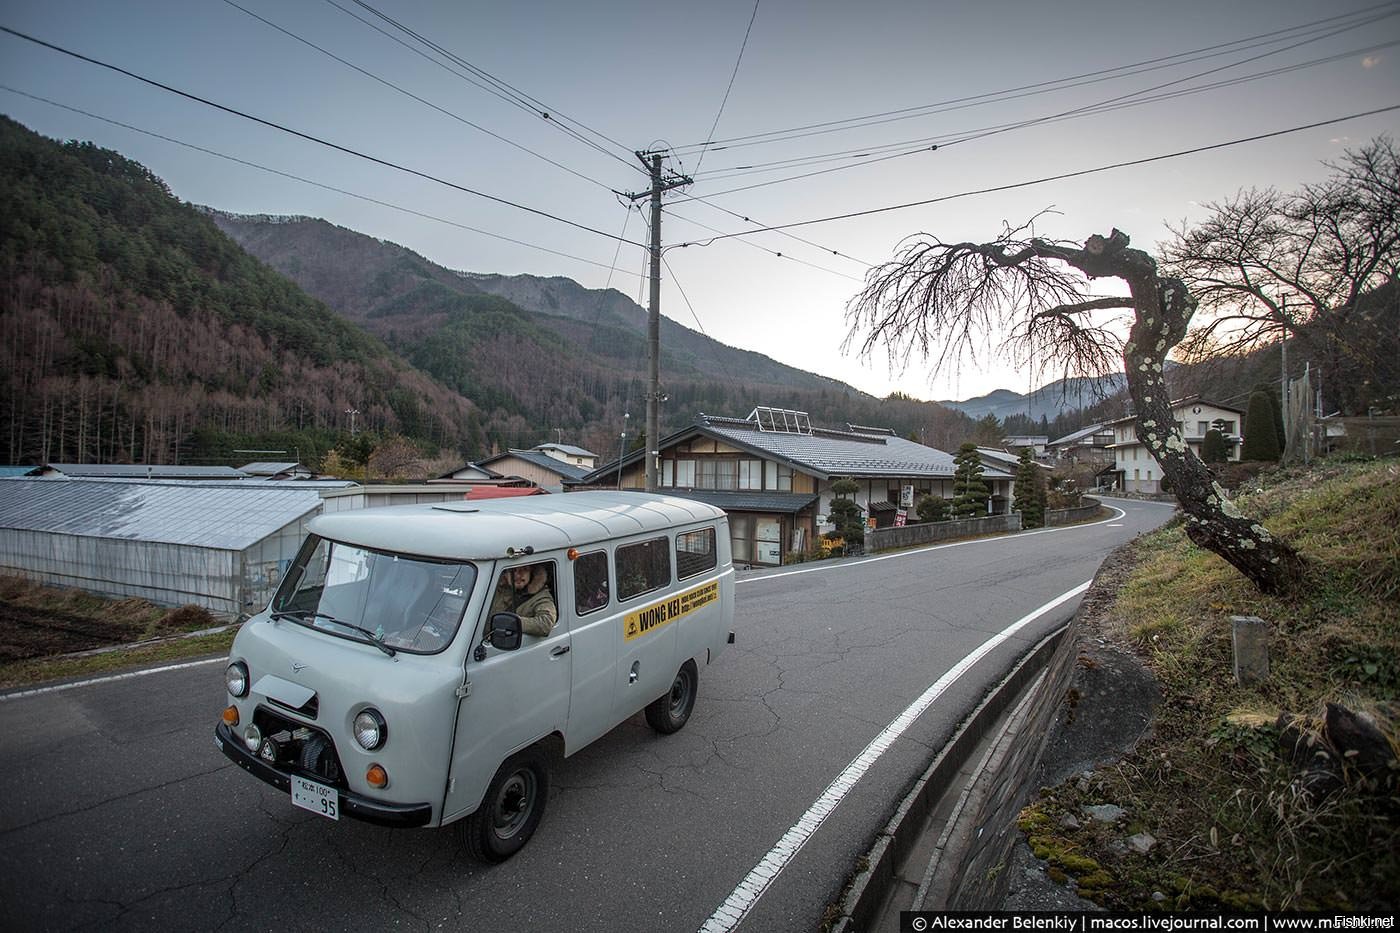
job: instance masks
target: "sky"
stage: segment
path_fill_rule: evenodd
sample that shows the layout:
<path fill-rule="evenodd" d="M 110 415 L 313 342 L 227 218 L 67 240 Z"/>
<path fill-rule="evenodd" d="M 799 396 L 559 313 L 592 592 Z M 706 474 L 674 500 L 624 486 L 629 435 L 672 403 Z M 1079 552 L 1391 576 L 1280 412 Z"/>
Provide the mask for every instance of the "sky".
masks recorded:
<path fill-rule="evenodd" d="M 714 338 L 882 395 L 964 400 L 1002 387 L 1027 392 L 1035 376 L 992 350 L 938 373 L 916 360 L 903 370 L 845 348 L 848 305 L 871 265 L 889 260 L 905 237 L 924 233 L 947 241 L 986 240 L 1037 215 L 1037 235 L 1076 240 L 1117 227 L 1150 252 L 1172 225 L 1204 218 L 1209 204 L 1249 187 L 1292 189 L 1327 175 L 1323 164 L 1379 135 L 1400 136 L 1400 109 L 1145 164 L 983 194 L 958 195 L 1264 135 L 1400 104 L 1400 3 L 1279 0 L 1066 0 L 1051 2 L 895 0 L 515 1 L 421 0 L 0 0 L 0 25 L 338 147 L 328 147 L 0 32 L 0 111 L 50 138 L 90 140 L 144 163 L 182 199 L 233 212 L 314 216 L 409 248 L 450 269 L 572 278 L 590 288 L 614 287 L 645 306 L 646 218 L 629 197 L 650 187 L 635 151 L 665 150 L 667 167 L 694 179 L 665 198 L 661 313 Z M 817 224 L 809 221 L 938 199 Z M 721 236 L 792 223 L 786 230 Z"/>

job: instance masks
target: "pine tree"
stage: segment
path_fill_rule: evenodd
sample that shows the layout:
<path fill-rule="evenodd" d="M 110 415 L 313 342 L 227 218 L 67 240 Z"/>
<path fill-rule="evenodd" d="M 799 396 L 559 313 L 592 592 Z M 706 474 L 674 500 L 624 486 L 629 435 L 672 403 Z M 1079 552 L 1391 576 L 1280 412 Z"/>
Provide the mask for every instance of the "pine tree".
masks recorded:
<path fill-rule="evenodd" d="M 916 504 L 916 513 L 921 521 L 927 522 L 946 521 L 949 516 L 949 510 L 948 501 L 938 494 L 929 494 L 921 497 Z"/>
<path fill-rule="evenodd" d="M 863 543 L 865 527 L 861 508 L 851 497 L 860 487 L 853 479 L 843 478 L 832 482 L 831 489 L 833 498 L 830 510 L 830 520 L 835 526 L 834 535 L 840 537 L 848 545 Z"/>
<path fill-rule="evenodd" d="M 1022 448 L 1015 478 L 1015 498 L 1012 509 L 1022 514 L 1022 528 L 1036 528 L 1044 525 L 1044 497 L 1041 493 L 1041 480 L 1039 469 L 1031 456 L 1031 448 Z"/>
<path fill-rule="evenodd" d="M 955 458 L 954 493 L 952 512 L 955 519 L 980 517 L 987 514 L 988 489 L 983 479 L 983 467 L 975 444 L 968 442 L 961 446 Z"/>
<path fill-rule="evenodd" d="M 1275 426 L 1273 411 L 1270 405 L 1268 394 L 1262 391 L 1255 391 L 1250 397 L 1245 423 L 1243 445 L 1240 458 L 1246 461 L 1278 461 L 1280 448 Z"/>

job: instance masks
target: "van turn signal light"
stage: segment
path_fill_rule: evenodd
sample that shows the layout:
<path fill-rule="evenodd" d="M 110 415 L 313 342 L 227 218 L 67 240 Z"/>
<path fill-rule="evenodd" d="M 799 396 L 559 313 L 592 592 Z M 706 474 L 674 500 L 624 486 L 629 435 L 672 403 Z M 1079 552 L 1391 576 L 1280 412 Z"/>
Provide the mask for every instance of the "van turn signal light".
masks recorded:
<path fill-rule="evenodd" d="M 370 765 L 366 773 L 366 779 L 369 784 L 374 787 L 380 789 L 387 787 L 388 783 L 388 775 L 384 768 L 380 765 L 376 763 Z"/>
<path fill-rule="evenodd" d="M 222 718 L 224 723 L 231 727 L 237 726 L 240 721 L 239 712 L 235 706 L 230 705 L 223 711 Z"/>

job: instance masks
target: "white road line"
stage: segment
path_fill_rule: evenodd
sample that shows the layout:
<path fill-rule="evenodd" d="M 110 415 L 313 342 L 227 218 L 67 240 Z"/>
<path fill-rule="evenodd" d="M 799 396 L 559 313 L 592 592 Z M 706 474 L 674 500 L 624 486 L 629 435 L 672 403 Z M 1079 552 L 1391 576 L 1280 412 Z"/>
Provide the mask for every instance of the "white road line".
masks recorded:
<path fill-rule="evenodd" d="M 821 795 L 737 886 L 723 903 L 702 926 L 700 933 L 727 933 L 736 929 L 766 890 L 841 801 L 887 749 L 903 734 L 934 701 L 981 659 L 1035 619 L 1085 592 L 1093 581 L 1086 581 L 1029 613 L 986 641 L 956 664 L 897 717 L 837 776 Z"/>
<path fill-rule="evenodd" d="M 1118 514 L 1097 522 L 1036 530 L 954 542 L 909 550 L 903 550 L 892 554 L 812 567 L 736 579 L 736 585 L 766 581 L 799 574 L 846 569 L 882 561 L 915 557 L 934 551 L 949 548 L 991 543 L 1005 540 L 1009 537 L 1013 540 L 1050 533 L 1056 533 L 1094 527 L 1123 519 L 1126 514 L 1123 510 L 1113 506 L 1107 506 Z"/>
<path fill-rule="evenodd" d="M 182 663 L 106 676 L 75 682 L 25 690 L 0 695 L 0 702 L 69 690 L 87 686 L 126 680 L 154 674 L 225 662 L 227 657 L 214 658 Z"/>

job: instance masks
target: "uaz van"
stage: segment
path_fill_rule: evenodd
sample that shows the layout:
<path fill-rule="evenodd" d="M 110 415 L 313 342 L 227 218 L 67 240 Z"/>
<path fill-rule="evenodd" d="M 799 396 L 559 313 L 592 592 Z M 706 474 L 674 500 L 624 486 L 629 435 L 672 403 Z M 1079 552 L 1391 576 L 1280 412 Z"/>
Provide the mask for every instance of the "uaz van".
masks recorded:
<path fill-rule="evenodd" d="M 218 747 L 243 769 L 289 794 L 291 803 L 334 820 L 344 816 L 397 827 L 438 826 L 458 821 L 464 845 L 477 858 L 500 862 L 522 848 L 537 827 L 548 797 L 550 757 L 571 755 L 639 711 L 657 732 L 672 733 L 685 725 L 696 699 L 700 673 L 732 640 L 734 582 L 727 519 L 720 509 L 694 501 L 640 493 L 586 492 L 352 511 L 318 517 L 267 609 L 244 623 L 232 646 L 225 682 L 231 699 L 215 732 Z"/>

